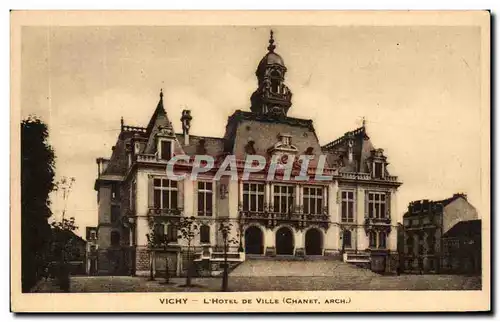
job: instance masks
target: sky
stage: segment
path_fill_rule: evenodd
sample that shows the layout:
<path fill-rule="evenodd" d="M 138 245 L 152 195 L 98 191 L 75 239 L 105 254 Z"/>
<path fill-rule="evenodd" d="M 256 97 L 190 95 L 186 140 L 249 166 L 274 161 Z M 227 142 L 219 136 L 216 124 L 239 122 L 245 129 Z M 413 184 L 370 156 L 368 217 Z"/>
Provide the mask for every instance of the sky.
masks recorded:
<path fill-rule="evenodd" d="M 426 199 L 436 200 L 446 198 L 457 192 L 466 193 L 472 205 L 480 203 L 480 89 L 480 31 L 478 27 L 416 26 L 334 26 L 322 27 L 300 26 L 271 26 L 275 33 L 276 52 L 282 56 L 288 69 L 285 82 L 294 94 L 288 116 L 312 119 L 321 144 L 325 144 L 360 126 L 364 116 L 369 136 L 376 148 L 383 148 L 388 158 L 390 174 L 398 176 L 403 185 L 399 188 L 396 217 L 400 218 L 411 200 Z M 50 142 L 56 153 L 56 177 L 75 177 L 75 183 L 67 202 L 67 214 L 76 218 L 80 236 L 84 234 L 85 226 L 97 226 L 97 200 L 94 184 L 97 174 L 96 157 L 109 157 L 118 136 L 121 116 L 127 125 L 146 126 L 158 102 L 161 87 L 164 93 L 164 106 L 177 132 L 181 132 L 180 117 L 181 109 L 189 108 L 193 117 L 191 131 L 193 135 L 223 136 L 228 116 L 236 109 L 249 110 L 250 96 L 257 86 L 255 71 L 260 59 L 266 54 L 270 27 L 237 26 L 233 27 L 23 27 L 21 39 L 21 116 L 36 115 L 49 124 Z M 62 195 L 52 194 L 54 218 L 61 218 Z"/>

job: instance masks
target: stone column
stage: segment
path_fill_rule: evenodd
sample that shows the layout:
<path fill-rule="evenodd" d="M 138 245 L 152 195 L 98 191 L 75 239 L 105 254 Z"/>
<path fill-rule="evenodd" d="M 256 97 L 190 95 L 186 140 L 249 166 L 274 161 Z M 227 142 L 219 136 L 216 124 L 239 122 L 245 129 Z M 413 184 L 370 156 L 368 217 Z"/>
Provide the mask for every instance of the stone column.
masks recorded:
<path fill-rule="evenodd" d="M 301 191 L 302 189 L 301 185 L 296 184 L 294 188 L 295 199 L 295 203 L 294 208 L 295 208 L 297 212 L 298 210 L 302 204 L 301 195 L 302 195 Z"/>
<path fill-rule="evenodd" d="M 268 256 L 275 256 L 276 254 L 275 235 L 273 231 L 274 230 L 264 228 L 264 243 L 265 255 Z"/>
<path fill-rule="evenodd" d="M 240 180 L 238 182 L 238 208 L 242 207 L 243 203 L 243 182 L 244 181 Z"/>
<path fill-rule="evenodd" d="M 264 203 L 266 208 L 269 209 L 270 203 L 270 183 L 268 182 L 266 182 L 264 188 Z"/>
<path fill-rule="evenodd" d="M 293 232 L 294 234 L 295 252 L 295 256 L 301 257 L 305 255 L 305 230 L 295 230 L 295 228 Z"/>
<path fill-rule="evenodd" d="M 270 212 L 274 211 L 273 196 L 273 191 L 274 187 L 272 183 L 269 183 L 269 197 L 268 195 L 269 201 L 269 210 Z"/>

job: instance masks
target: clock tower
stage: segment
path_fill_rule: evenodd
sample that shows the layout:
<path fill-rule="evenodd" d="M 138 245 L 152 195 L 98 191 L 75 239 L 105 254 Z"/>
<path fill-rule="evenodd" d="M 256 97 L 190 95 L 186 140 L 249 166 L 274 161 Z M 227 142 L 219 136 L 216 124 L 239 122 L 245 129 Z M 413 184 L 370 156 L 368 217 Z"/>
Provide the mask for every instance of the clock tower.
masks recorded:
<path fill-rule="evenodd" d="M 285 117 L 292 104 L 291 101 L 292 94 L 288 87 L 284 84 L 284 79 L 287 69 L 284 64 L 283 58 L 274 51 L 276 47 L 274 44 L 273 32 L 271 29 L 268 49 L 268 53 L 263 57 L 258 66 L 256 73 L 258 81 L 258 87 L 251 97 L 251 111 L 256 114 L 267 115 L 271 117 Z"/>

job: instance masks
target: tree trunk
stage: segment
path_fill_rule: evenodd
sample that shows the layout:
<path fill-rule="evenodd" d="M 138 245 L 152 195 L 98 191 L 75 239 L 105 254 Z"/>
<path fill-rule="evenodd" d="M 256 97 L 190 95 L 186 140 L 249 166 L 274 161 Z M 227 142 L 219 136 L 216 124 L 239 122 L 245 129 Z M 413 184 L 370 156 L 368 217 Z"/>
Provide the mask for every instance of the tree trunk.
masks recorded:
<path fill-rule="evenodd" d="M 153 250 L 151 250 L 150 253 L 150 278 L 149 280 L 153 281 L 155 280 L 154 271 L 154 260 L 155 254 Z"/>
<path fill-rule="evenodd" d="M 166 266 L 165 271 L 165 284 L 168 284 L 169 282 L 169 277 L 170 279 L 169 272 L 169 268 L 168 263 L 169 265 L 168 256 L 166 253 L 165 262 Z"/>
<path fill-rule="evenodd" d="M 189 240 L 188 243 L 187 259 L 188 263 L 187 265 L 186 282 L 186 286 L 191 286 L 191 272 L 192 268 L 191 257 L 191 240 Z"/>
<path fill-rule="evenodd" d="M 228 290 L 228 267 L 227 248 L 227 238 L 224 238 L 224 259 L 223 278 L 222 291 L 227 292 Z"/>

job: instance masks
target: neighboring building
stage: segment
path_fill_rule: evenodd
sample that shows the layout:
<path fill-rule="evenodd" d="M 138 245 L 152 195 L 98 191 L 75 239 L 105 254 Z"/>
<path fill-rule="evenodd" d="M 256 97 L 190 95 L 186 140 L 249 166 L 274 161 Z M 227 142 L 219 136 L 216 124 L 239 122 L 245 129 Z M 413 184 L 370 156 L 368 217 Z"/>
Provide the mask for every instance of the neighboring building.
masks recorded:
<path fill-rule="evenodd" d="M 447 273 L 470 274 L 481 274 L 481 256 L 482 252 L 481 243 L 481 220 L 469 220 L 467 221 L 461 221 L 455 225 L 443 235 L 443 252 L 442 271 Z"/>
<path fill-rule="evenodd" d="M 89 275 L 96 275 L 98 271 L 97 269 L 98 251 L 97 227 L 86 227 L 86 273 Z"/>
<path fill-rule="evenodd" d="M 259 88 L 251 95 L 250 111 L 237 110 L 228 119 L 224 138 L 190 135 L 192 117 L 187 109 L 182 112 L 183 133 L 176 134 L 164 108 L 162 92 L 158 105 L 146 127 L 124 125 L 122 120 L 121 129 L 110 159 L 98 158 L 98 177 L 94 187 L 98 194 L 98 217 L 99 272 L 107 274 L 127 274 L 148 275 L 150 268 L 150 249 L 147 236 L 154 231 L 168 236 L 168 246 L 155 249 L 154 270 L 163 270 L 167 262 L 170 270 L 177 275 L 184 274 L 187 265 L 186 240 L 177 237 L 177 224 L 182 216 L 194 216 L 202 226 L 193 243 L 196 260 L 203 261 L 207 269 L 218 270 L 223 246 L 218 221 L 228 219 L 234 224 L 230 236 L 240 240 L 240 245 L 232 245 L 229 249 L 231 261 L 243 261 L 246 254 L 250 256 L 338 256 L 343 252 L 372 260 L 377 270 L 385 270 L 388 257 L 397 256 L 396 201 L 395 194 L 400 184 L 389 172 L 387 159 L 382 150 L 373 146 L 364 125 L 323 146 L 319 142 L 312 120 L 294 118 L 286 115 L 292 104 L 292 93 L 284 83 L 286 68 L 282 58 L 275 51 L 274 40 L 271 36 L 268 52 L 259 63 L 256 73 Z M 264 173 L 253 173 L 248 180 L 242 180 L 241 173 L 246 155 L 262 155 L 268 160 L 275 156 L 285 164 L 290 157 L 305 154 L 315 158 L 310 163 L 311 170 L 318 166 L 319 155 L 327 155 L 323 174 L 334 176 L 330 181 L 283 181 L 279 175 L 274 181 L 267 181 Z M 220 181 L 212 180 L 216 169 L 203 174 L 194 182 L 188 179 L 173 182 L 166 177 L 166 163 L 175 155 L 211 155 L 221 160 L 227 155 L 235 155 L 240 175 L 237 181 L 225 176 Z M 175 174 L 190 173 L 193 165 L 190 161 L 176 163 Z"/>
<path fill-rule="evenodd" d="M 86 241 L 70 230 L 64 230 L 57 228 L 52 228 L 52 248 L 50 261 L 55 265 L 64 261 L 70 265 L 70 273 L 73 275 L 81 275 L 85 274 Z M 62 251 L 62 247 L 64 247 L 64 251 Z"/>
<path fill-rule="evenodd" d="M 478 215 L 476 209 L 468 202 L 466 194 L 455 194 L 450 198 L 437 201 L 422 200 L 411 202 L 408 207 L 408 210 L 403 217 L 404 235 L 404 271 L 416 273 L 437 273 L 441 272 L 443 254 L 442 247 L 442 237 L 447 232 L 456 224 L 461 221 L 477 219 Z"/>

